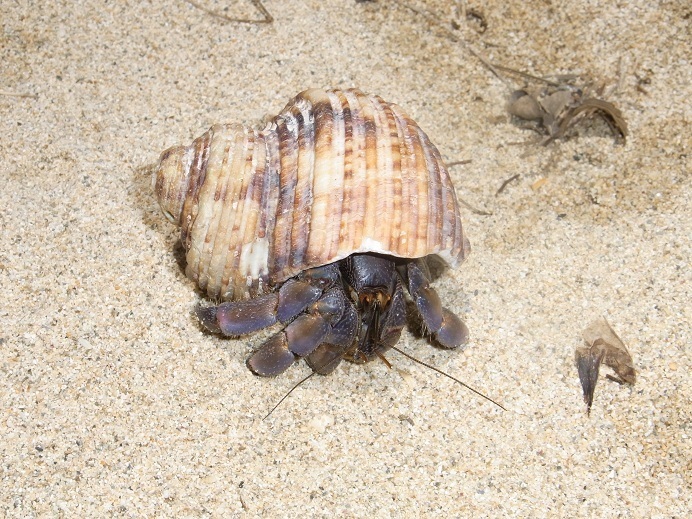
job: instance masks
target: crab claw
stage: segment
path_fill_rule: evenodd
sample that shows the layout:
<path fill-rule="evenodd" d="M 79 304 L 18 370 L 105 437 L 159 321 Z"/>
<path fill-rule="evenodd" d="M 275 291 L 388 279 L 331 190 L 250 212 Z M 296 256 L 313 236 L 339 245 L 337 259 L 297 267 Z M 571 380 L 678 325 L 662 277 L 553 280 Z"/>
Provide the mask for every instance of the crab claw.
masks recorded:
<path fill-rule="evenodd" d="M 214 333 L 221 333 L 221 329 L 218 323 L 217 318 L 217 307 L 213 306 L 209 307 L 205 307 L 198 305 L 194 310 L 197 317 L 200 322 L 204 327 L 206 329 Z"/>
<path fill-rule="evenodd" d="M 305 357 L 306 362 L 313 371 L 321 375 L 327 375 L 334 371 L 344 357 L 346 350 L 353 345 L 357 335 L 359 327 L 358 314 L 354 306 L 351 302 L 347 302 L 340 320 L 333 326 L 329 334 L 322 343 L 311 353 Z"/>
<path fill-rule="evenodd" d="M 420 289 L 414 296 L 414 300 L 419 313 L 423 319 L 427 329 L 434 333 L 442 328 L 444 320 L 444 310 L 440 299 L 438 295 L 432 288 L 428 286 Z"/>
<path fill-rule="evenodd" d="M 442 347 L 451 349 L 456 348 L 468 342 L 469 338 L 469 331 L 467 325 L 457 316 L 446 308 L 443 308 L 443 323 L 440 329 L 434 333 L 434 339 Z"/>
<path fill-rule="evenodd" d="M 316 301 L 323 294 L 321 289 L 306 282 L 297 280 L 290 280 L 281 287 L 278 293 L 271 293 L 248 300 L 224 303 L 215 307 L 204 307 L 198 306 L 195 310 L 197 316 L 204 327 L 210 331 L 230 336 L 237 336 L 251 333 L 267 327 L 279 322 L 287 322 L 305 310 L 307 306 Z"/>

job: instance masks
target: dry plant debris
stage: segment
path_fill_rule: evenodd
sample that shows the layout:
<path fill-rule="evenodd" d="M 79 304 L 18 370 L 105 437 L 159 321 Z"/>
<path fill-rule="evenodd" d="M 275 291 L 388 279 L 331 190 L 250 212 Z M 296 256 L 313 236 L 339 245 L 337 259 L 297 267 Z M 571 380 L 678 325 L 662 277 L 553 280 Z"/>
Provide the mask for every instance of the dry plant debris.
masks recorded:
<path fill-rule="evenodd" d="M 38 95 L 36 94 L 32 94 L 20 93 L 12 91 L 4 90 L 0 90 L 0 95 L 3 96 L 22 98 L 27 98 L 38 99 Z"/>
<path fill-rule="evenodd" d="M 263 18 L 261 19 L 252 19 L 234 18 L 205 7 L 196 1 L 190 0 L 184 0 L 189 4 L 195 8 L 201 10 L 209 15 L 226 21 L 238 23 L 259 24 L 268 24 L 273 23 L 274 19 L 265 7 L 260 0 L 250 0 L 257 10 L 262 14 Z"/>
<path fill-rule="evenodd" d="M 580 87 L 570 83 L 574 76 L 563 76 L 555 82 L 523 73 L 518 73 L 524 77 L 545 83 L 541 86 L 527 86 L 512 92 L 508 105 L 508 113 L 533 124 L 531 128 L 547 136 L 542 141 L 543 146 L 565 136 L 568 131 L 579 123 L 600 115 L 608 124 L 616 138 L 626 139 L 628 132 L 627 125 L 622 113 L 614 104 L 599 98 L 600 92 L 592 92 L 588 86 Z M 506 71 L 517 72 L 505 67 L 495 66 Z"/>
<path fill-rule="evenodd" d="M 589 414 L 592 406 L 595 389 L 599 374 L 599 369 L 602 362 L 614 370 L 618 377 L 606 376 L 611 380 L 621 383 L 634 384 L 636 380 L 636 373 L 631 355 L 622 341 L 609 324 L 605 318 L 602 317 L 592 322 L 583 332 L 585 345 L 576 349 L 576 362 L 583 391 L 584 401 L 587 405 L 587 414 Z"/>
<path fill-rule="evenodd" d="M 604 119 L 615 136 L 624 142 L 628 134 L 627 123 L 621 111 L 612 103 L 603 99 L 603 89 L 592 89 L 587 81 L 580 85 L 574 82 L 581 78 L 577 75 L 561 75 L 552 80 L 544 77 L 539 77 L 507 67 L 493 64 L 463 38 L 460 30 L 468 20 L 475 21 L 479 27 L 479 33 L 485 32 L 489 25 L 484 14 L 477 10 L 467 7 L 465 2 L 457 2 L 456 17 L 449 25 L 442 16 L 432 11 L 414 6 L 404 1 L 394 0 L 392 3 L 411 11 L 435 24 L 444 31 L 450 40 L 459 43 L 469 52 L 478 59 L 501 81 L 512 91 L 508 106 L 509 113 L 532 124 L 531 128 L 545 135 L 542 144 L 546 145 L 553 141 L 564 137 L 570 129 L 580 123 L 598 116 Z M 522 77 L 527 83 L 527 87 L 516 89 L 501 71 Z"/>
<path fill-rule="evenodd" d="M 477 27 L 477 32 L 483 34 L 488 28 L 488 22 L 483 13 L 479 10 L 472 8 L 462 6 L 458 10 L 462 11 L 459 15 L 460 18 L 469 21 L 475 22 Z M 451 25 L 453 29 L 458 30 L 462 27 L 457 21 L 453 20 L 452 19 Z"/>
<path fill-rule="evenodd" d="M 495 196 L 497 196 L 501 194 L 510 183 L 520 178 L 520 174 L 516 174 L 505 180 L 497 191 L 496 190 Z"/>

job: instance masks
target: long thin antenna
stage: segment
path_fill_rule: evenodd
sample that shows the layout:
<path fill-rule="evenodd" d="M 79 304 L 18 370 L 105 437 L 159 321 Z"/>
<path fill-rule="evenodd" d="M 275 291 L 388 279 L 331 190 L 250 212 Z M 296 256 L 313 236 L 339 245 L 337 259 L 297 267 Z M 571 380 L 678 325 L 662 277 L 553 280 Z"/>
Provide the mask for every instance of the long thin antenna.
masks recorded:
<path fill-rule="evenodd" d="M 435 367 L 424 362 L 408 354 L 396 347 L 392 347 L 392 349 L 413 361 L 451 379 L 456 382 L 465 387 L 474 393 L 483 398 L 494 404 L 503 410 L 508 411 L 503 406 L 487 396 L 483 394 L 467 384 L 448 374 Z"/>
<path fill-rule="evenodd" d="M 269 412 L 263 419 L 263 421 L 267 419 L 273 412 L 292 392 L 316 373 L 317 372 L 313 371 L 293 386 Z"/>
<path fill-rule="evenodd" d="M 375 351 L 375 353 L 384 364 L 386 365 L 388 369 L 392 369 L 392 365 L 380 351 Z"/>

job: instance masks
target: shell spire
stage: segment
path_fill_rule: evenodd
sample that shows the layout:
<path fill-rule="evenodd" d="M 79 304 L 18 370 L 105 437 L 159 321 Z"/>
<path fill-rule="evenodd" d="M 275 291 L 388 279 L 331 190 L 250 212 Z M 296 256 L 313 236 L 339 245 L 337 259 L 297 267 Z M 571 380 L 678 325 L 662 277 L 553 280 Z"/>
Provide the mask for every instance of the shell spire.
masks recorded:
<path fill-rule="evenodd" d="M 213 298 L 236 300 L 252 297 L 308 268 L 337 261 L 357 252 L 371 252 L 406 258 L 416 258 L 436 254 L 452 267 L 462 263 L 470 249 L 464 236 L 455 191 L 439 152 L 420 128 L 400 107 L 356 90 L 309 90 L 297 95 L 262 132 L 235 125 L 216 125 L 190 145 L 171 148 L 162 153 L 155 175 L 155 193 L 164 212 L 182 228 L 182 240 L 187 252 L 187 275 Z"/>

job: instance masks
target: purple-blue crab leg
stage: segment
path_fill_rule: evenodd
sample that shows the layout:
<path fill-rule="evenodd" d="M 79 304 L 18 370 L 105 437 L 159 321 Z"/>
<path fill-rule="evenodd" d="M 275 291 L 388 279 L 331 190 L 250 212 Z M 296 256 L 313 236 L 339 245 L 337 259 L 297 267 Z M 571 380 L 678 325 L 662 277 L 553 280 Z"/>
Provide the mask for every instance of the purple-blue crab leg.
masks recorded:
<path fill-rule="evenodd" d="M 276 376 L 288 369 L 297 359 L 308 356 L 331 335 L 346 310 L 351 304 L 346 297 L 342 287 L 338 286 L 330 289 L 317 301 L 308 307 L 306 313 L 300 315 L 282 330 L 270 338 L 248 359 L 247 364 L 250 370 L 254 373 L 261 376 Z"/>
<path fill-rule="evenodd" d="M 305 281 L 292 279 L 283 284 L 278 292 L 263 295 L 249 300 L 224 303 L 215 307 L 197 307 L 196 312 L 198 317 L 203 326 L 212 332 L 219 333 L 229 336 L 236 336 L 251 333 L 279 322 L 288 322 L 321 296 L 322 292 L 320 288 Z"/>
<path fill-rule="evenodd" d="M 468 328 L 462 320 L 448 309 L 444 308 L 438 295 L 430 285 L 430 275 L 426 263 L 419 259 L 407 263 L 404 277 L 409 291 L 426 328 L 432 335 L 436 343 L 445 348 L 456 348 L 466 343 L 469 336 Z"/>

